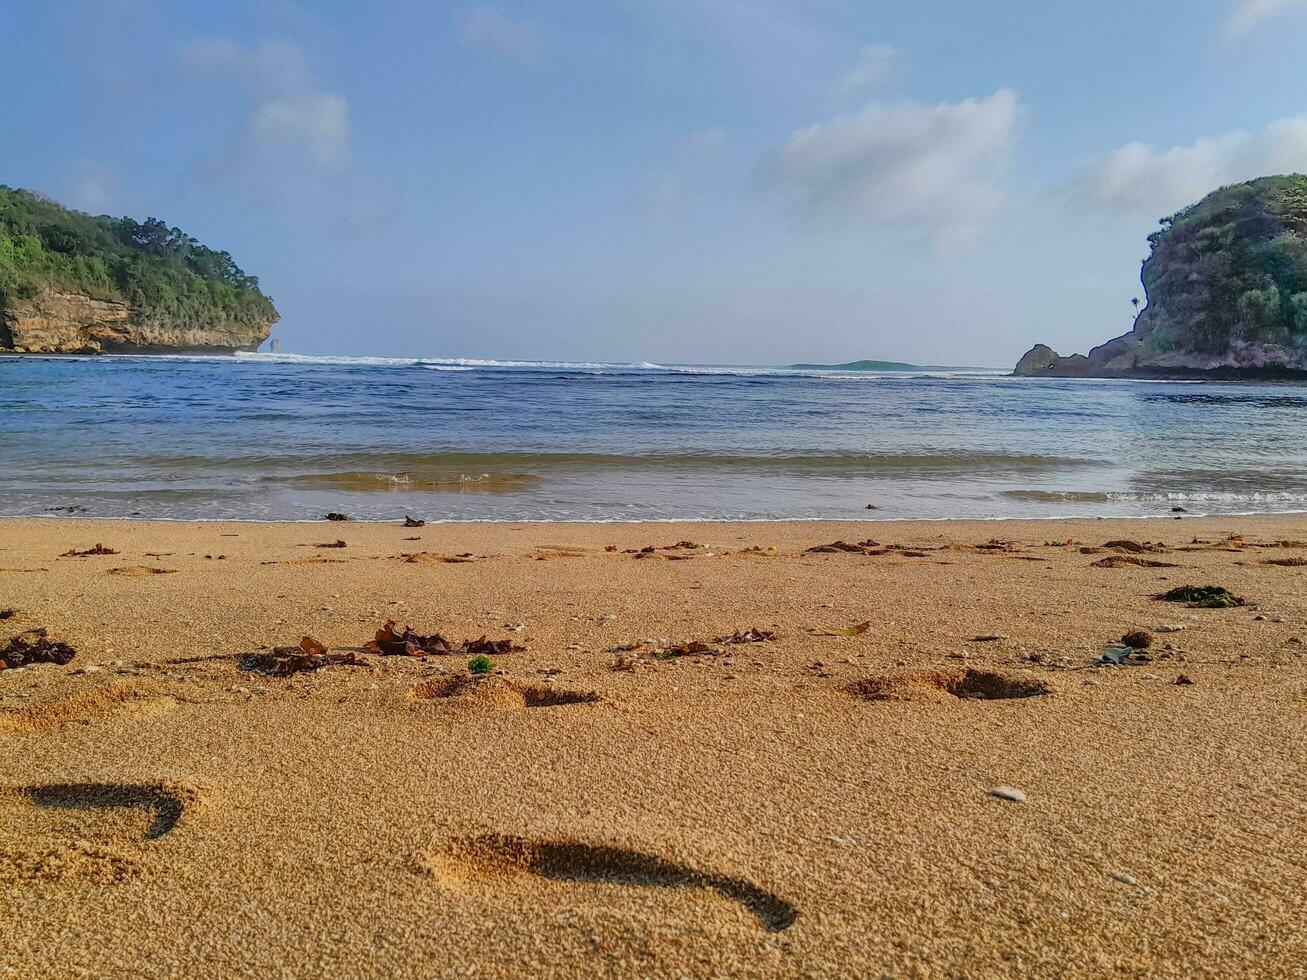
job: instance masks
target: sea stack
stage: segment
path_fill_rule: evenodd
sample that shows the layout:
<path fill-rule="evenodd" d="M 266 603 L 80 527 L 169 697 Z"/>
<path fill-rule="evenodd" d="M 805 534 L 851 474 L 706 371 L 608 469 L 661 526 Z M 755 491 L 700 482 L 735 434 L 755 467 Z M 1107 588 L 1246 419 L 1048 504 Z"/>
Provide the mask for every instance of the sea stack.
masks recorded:
<path fill-rule="evenodd" d="M 1147 303 L 1131 331 L 1092 349 L 1088 355 L 1061 356 L 1041 343 L 1022 356 L 1014 371 L 1019 376 L 1076 377 L 1291 377 L 1307 375 L 1307 176 L 1297 174 L 1265 177 L 1221 189 L 1161 222 L 1162 228 L 1150 236 L 1151 254 L 1143 264 L 1142 277 Z"/>

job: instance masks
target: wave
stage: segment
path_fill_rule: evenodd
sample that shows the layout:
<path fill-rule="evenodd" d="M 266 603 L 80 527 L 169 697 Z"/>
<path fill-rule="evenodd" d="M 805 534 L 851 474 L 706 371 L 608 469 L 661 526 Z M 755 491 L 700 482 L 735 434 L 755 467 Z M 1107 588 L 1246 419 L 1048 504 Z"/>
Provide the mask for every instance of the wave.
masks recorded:
<path fill-rule="evenodd" d="M 968 377 L 1003 378 L 1012 376 L 1007 370 L 978 368 L 923 368 L 916 370 L 859 370 L 840 368 L 753 365 L 665 364 L 650 361 L 624 362 L 504 359 L 453 357 L 397 357 L 237 352 L 235 359 L 242 362 L 337 366 L 384 367 L 419 367 L 436 371 L 565 371 L 604 375 L 625 374 L 648 375 L 686 375 L 756 377 L 801 377 L 834 380 L 909 380 L 915 378 L 961 378 Z M 202 355 L 164 355 L 178 360 L 230 360 L 226 357 Z"/>
<path fill-rule="evenodd" d="M 422 472 L 348 471 L 323 473 L 303 474 L 281 477 L 261 477 L 258 482 L 273 482 L 305 487 L 364 492 L 442 492 L 465 493 L 509 493 L 527 489 L 540 482 L 541 478 L 532 474 L 493 472 L 468 473 L 460 471 Z"/>
<path fill-rule="evenodd" d="M 1144 491 L 1057 491 L 1022 489 L 1003 491 L 1003 497 L 1041 503 L 1102 503 L 1125 502 L 1154 503 L 1235 504 L 1307 503 L 1307 492 L 1280 491 L 1197 491 L 1152 492 Z"/>
<path fill-rule="evenodd" d="M 289 454 L 252 454 L 247 456 L 145 455 L 131 457 L 131 465 L 148 471 L 177 472 L 189 469 L 254 473 L 256 478 L 317 480 L 342 474 L 351 479 L 360 473 L 375 483 L 377 474 L 439 479 L 471 473 L 523 474 L 621 470 L 812 473 L 816 475 L 980 474 L 1044 472 L 1100 466 L 1100 461 L 1084 458 L 959 450 L 934 453 L 844 453 L 814 454 L 772 453 L 736 454 L 651 451 L 647 453 L 559 452 L 508 451 L 500 452 L 363 450 L 359 451 Z"/>

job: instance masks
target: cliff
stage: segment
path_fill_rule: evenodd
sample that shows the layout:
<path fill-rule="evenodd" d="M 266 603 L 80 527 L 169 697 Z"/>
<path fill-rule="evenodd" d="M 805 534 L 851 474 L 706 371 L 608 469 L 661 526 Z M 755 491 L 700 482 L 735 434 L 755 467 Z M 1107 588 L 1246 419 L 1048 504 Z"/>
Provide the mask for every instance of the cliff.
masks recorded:
<path fill-rule="evenodd" d="M 260 291 L 257 278 L 245 274 L 226 252 L 212 250 L 155 218 L 139 223 L 129 218 L 94 217 L 64 208 L 40 195 L 0 186 L 0 353 L 223 353 L 258 349 L 279 317 L 271 300 Z"/>
<path fill-rule="evenodd" d="M 1091 350 L 1088 355 L 1061 356 L 1045 345 L 1036 345 L 1021 358 L 1014 371 L 1017 375 L 1068 377 L 1281 377 L 1307 375 L 1307 175 L 1270 176 L 1217 190 L 1198 203 L 1162 221 L 1162 228 L 1149 237 L 1152 252 L 1143 265 L 1142 277 L 1147 303 L 1131 331 Z"/>

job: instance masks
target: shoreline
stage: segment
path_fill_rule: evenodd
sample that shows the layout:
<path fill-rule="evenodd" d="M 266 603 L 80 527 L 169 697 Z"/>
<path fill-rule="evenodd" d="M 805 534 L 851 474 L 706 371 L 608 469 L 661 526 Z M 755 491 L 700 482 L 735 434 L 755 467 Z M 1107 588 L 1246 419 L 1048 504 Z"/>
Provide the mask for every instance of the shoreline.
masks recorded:
<path fill-rule="evenodd" d="M 7 964 L 21 975 L 272 974 L 289 962 L 312 972 L 424 977 L 474 966 L 479 974 L 816 975 L 1152 976 L 1237 975 L 1255 955 L 1265 973 L 1291 975 L 1307 943 L 1302 907 L 1303 708 L 1307 682 L 1307 515 L 1168 519 L 550 523 L 259 523 L 0 519 L 0 647 L 38 627 L 77 650 L 71 663 L 0 671 L 0 890 L 9 911 Z M 491 679 L 471 681 L 468 654 L 388 657 L 364 646 L 390 618 L 450 644 L 493 642 Z M 272 651 L 306 635 L 325 645 L 341 663 L 283 677 L 260 672 Z M 1192 608 L 1156 598 L 1179 585 L 1222 585 L 1249 603 L 1235 608 Z M 1138 629 L 1151 633 L 1146 663 L 1099 667 L 1099 656 Z"/>

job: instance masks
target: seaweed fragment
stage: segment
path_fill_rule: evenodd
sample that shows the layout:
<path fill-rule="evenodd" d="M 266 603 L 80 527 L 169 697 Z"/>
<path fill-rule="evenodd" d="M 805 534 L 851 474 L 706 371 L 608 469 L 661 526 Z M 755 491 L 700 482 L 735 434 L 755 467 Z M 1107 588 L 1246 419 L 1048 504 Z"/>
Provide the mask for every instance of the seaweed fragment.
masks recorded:
<path fill-rule="evenodd" d="M 44 628 L 38 628 L 11 638 L 6 647 L 0 650 L 0 670 L 20 668 L 38 663 L 51 663 L 62 666 L 68 664 L 76 655 L 75 648 L 63 642 L 49 639 L 47 632 Z"/>

